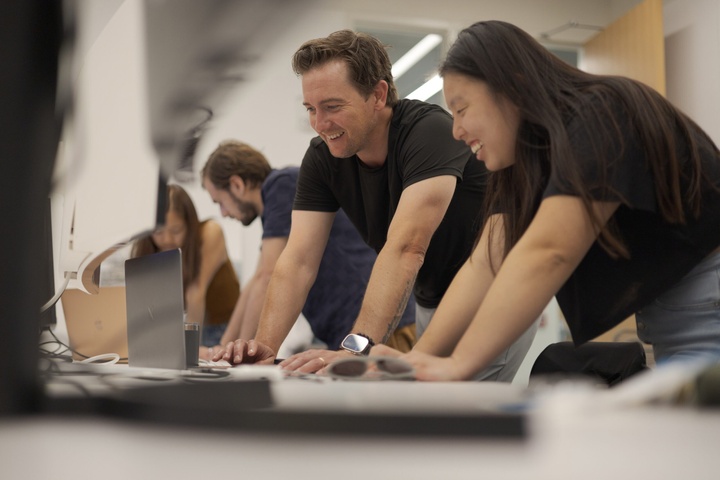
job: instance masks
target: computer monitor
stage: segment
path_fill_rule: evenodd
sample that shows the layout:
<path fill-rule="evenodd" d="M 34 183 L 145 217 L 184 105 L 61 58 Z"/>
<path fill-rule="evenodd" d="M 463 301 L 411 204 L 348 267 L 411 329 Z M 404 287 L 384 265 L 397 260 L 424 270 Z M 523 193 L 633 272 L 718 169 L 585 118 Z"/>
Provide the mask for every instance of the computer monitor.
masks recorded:
<path fill-rule="evenodd" d="M 38 0 L 4 0 L 0 6 L 0 18 L 13 18 L 0 29 L 0 63 L 4 72 L 0 77 L 0 216 L 3 233 L 0 237 L 0 351 L 0 416 L 31 412 L 37 410 L 41 394 L 37 373 L 40 308 L 50 260 L 46 254 L 44 223 L 59 130 L 56 108 L 56 93 L 58 89 L 58 61 L 63 29 L 61 3 Z"/>
<path fill-rule="evenodd" d="M 40 329 L 54 327 L 57 323 L 57 317 L 55 307 L 50 303 L 55 295 L 54 247 L 53 236 L 51 199 L 48 197 L 44 202 L 40 240 L 42 247 L 40 252 L 43 257 L 43 261 L 42 270 L 38 277 L 40 287 L 45 303 L 40 314 Z"/>

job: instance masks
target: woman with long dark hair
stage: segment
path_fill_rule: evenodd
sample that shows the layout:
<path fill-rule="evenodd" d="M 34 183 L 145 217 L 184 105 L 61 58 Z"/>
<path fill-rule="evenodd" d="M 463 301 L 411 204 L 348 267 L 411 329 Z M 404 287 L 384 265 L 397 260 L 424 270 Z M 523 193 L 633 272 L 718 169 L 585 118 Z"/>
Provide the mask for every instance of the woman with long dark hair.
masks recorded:
<path fill-rule="evenodd" d="M 446 102 L 454 117 L 453 136 L 464 142 L 491 171 L 485 204 L 487 222 L 473 254 L 458 274 L 439 307 L 432 323 L 407 359 L 414 364 L 419 379 L 469 379 L 531 325 L 554 295 L 558 299 L 576 344 L 585 343 L 635 313 L 640 339 L 652 345 L 657 362 L 686 357 L 720 356 L 720 156 L 717 147 L 702 129 L 654 90 L 629 78 L 592 75 L 563 63 L 522 30 L 499 20 L 476 23 L 461 32 L 441 66 Z"/>
<path fill-rule="evenodd" d="M 240 294 L 240 285 L 234 269 L 229 259 L 221 226 L 213 220 L 199 221 L 193 202 L 185 190 L 179 186 L 174 184 L 168 186 L 168 207 L 165 224 L 150 234 L 135 241 L 131 255 L 135 257 L 180 248 L 182 257 L 186 321 L 198 323 L 202 326 L 202 345 L 209 347 L 217 345 L 231 316 Z"/>

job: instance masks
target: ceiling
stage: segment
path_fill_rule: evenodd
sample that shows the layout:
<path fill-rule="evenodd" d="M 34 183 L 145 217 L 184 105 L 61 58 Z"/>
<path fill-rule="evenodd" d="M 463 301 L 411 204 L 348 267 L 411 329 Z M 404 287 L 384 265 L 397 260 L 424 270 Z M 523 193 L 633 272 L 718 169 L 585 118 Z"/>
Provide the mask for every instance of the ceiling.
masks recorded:
<path fill-rule="evenodd" d="M 443 22 L 431 22 L 426 18 L 433 13 L 437 16 L 437 3 L 415 0 L 411 3 L 400 0 L 390 2 L 384 1 L 387 11 L 405 7 L 407 11 L 399 18 L 387 14 L 383 20 L 376 20 L 366 13 L 376 0 L 367 0 L 363 2 L 347 2 L 345 7 L 360 20 L 355 21 L 357 29 L 374 35 L 387 45 L 390 58 L 394 64 L 427 35 L 438 34 L 442 36 L 442 42 L 430 49 L 404 74 L 395 76 L 395 83 L 401 98 L 408 96 L 434 76 L 445 52 L 455 34 L 454 28 L 447 25 L 467 25 L 467 18 L 478 20 L 485 18 L 494 18 L 512 22 L 526 30 L 564 60 L 575 65 L 582 46 L 606 26 L 638 3 L 638 0 L 548 0 L 541 2 L 534 0 L 444 0 Z M 442 95 L 440 90 L 429 97 L 418 97 L 444 106 Z M 460 18 L 465 23 L 456 23 Z"/>

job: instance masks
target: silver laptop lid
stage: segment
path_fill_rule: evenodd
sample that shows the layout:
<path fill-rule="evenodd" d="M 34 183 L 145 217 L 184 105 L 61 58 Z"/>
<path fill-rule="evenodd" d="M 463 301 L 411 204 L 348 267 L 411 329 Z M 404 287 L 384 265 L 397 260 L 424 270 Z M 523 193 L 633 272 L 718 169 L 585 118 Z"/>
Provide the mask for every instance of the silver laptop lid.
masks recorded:
<path fill-rule="evenodd" d="M 131 367 L 182 369 L 186 368 L 183 294 L 181 253 L 179 249 L 168 251 L 125 260 L 125 269 L 128 347 L 128 362 Z"/>

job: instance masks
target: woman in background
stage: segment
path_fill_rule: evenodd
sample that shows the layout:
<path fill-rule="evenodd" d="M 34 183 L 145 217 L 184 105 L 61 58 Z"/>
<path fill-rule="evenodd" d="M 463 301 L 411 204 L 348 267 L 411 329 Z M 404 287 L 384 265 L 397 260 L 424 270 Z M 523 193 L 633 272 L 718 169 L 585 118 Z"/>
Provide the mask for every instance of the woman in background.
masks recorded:
<path fill-rule="evenodd" d="M 185 190 L 177 185 L 168 185 L 168 207 L 164 226 L 158 228 L 151 234 L 138 240 L 134 243 L 131 256 L 135 257 L 180 248 L 182 253 L 183 277 L 186 317 L 186 322 L 195 322 L 202 325 L 201 344 L 206 347 L 217 345 L 229 320 L 240 294 L 240 285 L 228 255 L 221 226 L 213 220 L 199 221 L 193 202 Z"/>
<path fill-rule="evenodd" d="M 652 344 L 657 362 L 686 357 L 718 358 L 720 351 L 720 157 L 717 146 L 695 123 L 648 86 L 626 78 L 587 74 L 562 62 L 521 29 L 503 22 L 491 21 L 474 24 L 461 32 L 441 67 L 446 102 L 454 117 L 453 136 L 466 143 L 491 172 L 485 207 L 488 219 L 474 252 L 456 276 L 427 331 L 406 358 L 414 365 L 418 380 L 468 380 L 528 328 L 555 294 L 577 345 L 586 342 L 635 313 L 640 340 Z M 373 354 L 393 353 L 381 346 L 373 348 Z"/>

